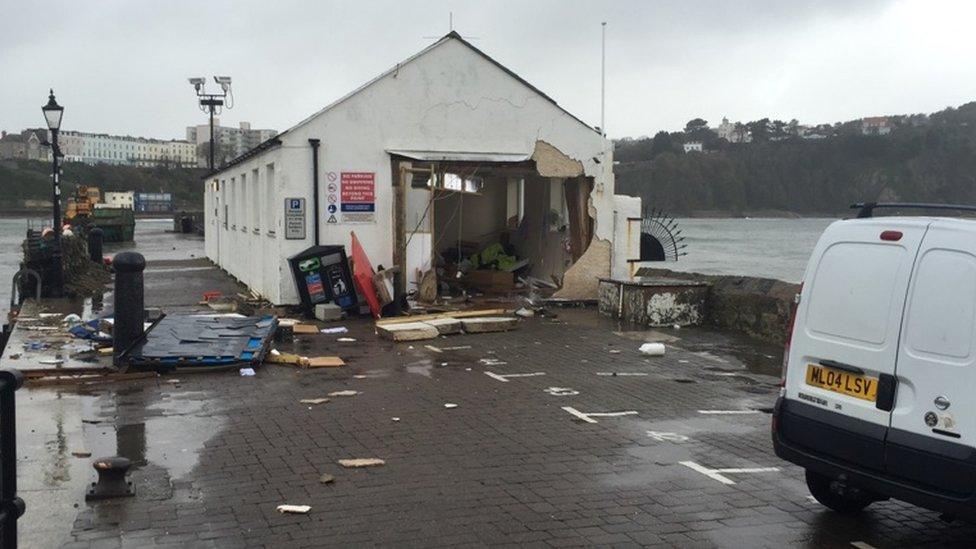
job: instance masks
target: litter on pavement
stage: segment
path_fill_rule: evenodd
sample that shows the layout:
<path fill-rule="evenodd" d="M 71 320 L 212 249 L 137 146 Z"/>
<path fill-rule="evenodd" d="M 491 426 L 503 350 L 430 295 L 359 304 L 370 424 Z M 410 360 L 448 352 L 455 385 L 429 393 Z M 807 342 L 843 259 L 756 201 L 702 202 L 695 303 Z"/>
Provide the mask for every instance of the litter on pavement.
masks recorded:
<path fill-rule="evenodd" d="M 639 348 L 639 351 L 643 354 L 649 356 L 663 356 L 665 353 L 665 346 L 661 343 L 656 343 L 651 342 L 642 344 Z"/>
<path fill-rule="evenodd" d="M 352 459 L 341 459 L 337 462 L 342 466 L 348 468 L 361 468 L 366 467 L 381 466 L 385 464 L 384 460 L 377 458 L 354 458 Z"/>

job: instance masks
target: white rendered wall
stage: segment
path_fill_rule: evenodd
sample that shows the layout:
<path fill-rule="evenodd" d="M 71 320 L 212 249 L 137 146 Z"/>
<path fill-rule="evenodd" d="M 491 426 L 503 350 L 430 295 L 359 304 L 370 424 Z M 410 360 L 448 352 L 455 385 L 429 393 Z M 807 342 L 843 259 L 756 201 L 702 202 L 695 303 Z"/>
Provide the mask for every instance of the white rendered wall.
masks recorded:
<path fill-rule="evenodd" d="M 614 194 L 611 143 L 457 40 L 448 40 L 281 135 L 281 144 L 216 176 L 223 180 L 249 173 L 256 167 L 273 161 L 276 167 L 278 211 L 281 216 L 284 197 L 306 197 L 309 225 L 312 218 L 312 161 L 308 138 L 320 139 L 321 244 L 343 244 L 349 252 L 350 231 L 354 229 L 374 267 L 393 265 L 393 177 L 390 150 L 448 151 L 533 154 L 537 140 L 545 141 L 582 164 L 584 173 L 595 181 L 590 203 L 596 238 L 613 242 Z M 261 246 L 267 239 L 225 229 L 220 219 L 207 225 L 208 255 L 234 276 L 276 303 L 297 303 L 297 293 L 285 259 L 313 244 L 314 230 L 309 226 L 305 241 L 285 240 L 279 217 L 274 247 Z M 328 224 L 325 209 L 325 187 L 328 173 L 375 172 L 376 222 L 369 224 Z M 278 263 L 277 284 L 268 278 L 267 265 Z M 626 266 L 615 257 L 612 273 L 626 272 Z M 407 231 L 414 227 L 408 212 Z M 218 251 L 209 244 L 219 242 Z"/>

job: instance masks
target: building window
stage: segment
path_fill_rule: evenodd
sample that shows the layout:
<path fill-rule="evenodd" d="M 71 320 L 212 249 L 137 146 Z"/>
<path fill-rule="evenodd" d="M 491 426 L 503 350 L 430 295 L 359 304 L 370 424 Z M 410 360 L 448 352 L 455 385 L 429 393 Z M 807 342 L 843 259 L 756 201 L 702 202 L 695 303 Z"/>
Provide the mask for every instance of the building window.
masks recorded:
<path fill-rule="evenodd" d="M 248 215 L 248 210 L 249 212 L 247 197 L 248 192 L 247 183 L 247 176 L 243 172 L 240 177 L 240 187 L 241 209 L 239 210 L 241 222 L 241 230 L 246 231 L 251 222 Z"/>
<path fill-rule="evenodd" d="M 264 206 L 266 214 L 266 223 L 265 227 L 268 235 L 276 235 L 277 222 L 277 218 L 276 214 L 279 206 L 276 202 L 275 181 L 275 167 L 273 163 L 266 166 L 265 189 L 266 193 L 264 202 Z"/>

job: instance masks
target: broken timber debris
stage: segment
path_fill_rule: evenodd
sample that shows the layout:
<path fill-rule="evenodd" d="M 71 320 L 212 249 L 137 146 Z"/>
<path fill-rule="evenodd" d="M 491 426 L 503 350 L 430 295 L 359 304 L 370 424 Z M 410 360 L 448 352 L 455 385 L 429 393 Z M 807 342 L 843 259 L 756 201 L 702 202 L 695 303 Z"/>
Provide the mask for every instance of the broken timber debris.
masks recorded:
<path fill-rule="evenodd" d="M 312 357 L 308 358 L 308 362 L 305 368 L 321 368 L 340 367 L 345 366 L 345 362 L 340 357 L 334 356 L 323 356 L 321 357 Z"/>
<path fill-rule="evenodd" d="M 439 334 L 438 328 L 423 322 L 408 322 L 388 325 L 376 325 L 377 333 L 382 337 L 396 342 L 405 341 L 412 341 L 436 338 Z"/>
<path fill-rule="evenodd" d="M 456 318 L 437 318 L 425 321 L 423 323 L 435 327 L 440 335 L 448 335 L 461 333 L 462 329 L 462 321 Z"/>
<path fill-rule="evenodd" d="M 342 466 L 348 468 L 360 468 L 377 466 L 381 466 L 385 464 L 384 460 L 377 458 L 355 458 L 353 459 L 341 459 L 337 462 Z"/>
<path fill-rule="evenodd" d="M 294 334 L 318 334 L 319 330 L 316 326 L 308 324 L 297 324 L 292 327 Z"/>
<path fill-rule="evenodd" d="M 513 317 L 475 317 L 473 318 L 466 318 L 461 321 L 463 328 L 466 333 L 479 333 L 507 331 L 517 327 L 518 319 Z"/>
<path fill-rule="evenodd" d="M 286 513 L 305 514 L 310 511 L 311 507 L 307 505 L 293 505 L 283 504 L 276 507 L 277 511 L 281 513 Z"/>
<path fill-rule="evenodd" d="M 273 349 L 268 354 L 264 361 L 268 363 L 292 365 L 302 368 L 308 367 L 309 359 L 306 357 L 291 353 L 284 353 Z"/>
<path fill-rule="evenodd" d="M 387 318 L 381 319 L 376 321 L 376 326 L 415 322 L 422 322 L 442 318 L 460 318 L 486 316 L 501 315 L 506 314 L 510 311 L 506 309 L 482 309 L 476 310 L 448 311 L 448 312 Z"/>
<path fill-rule="evenodd" d="M 504 309 L 489 309 L 487 310 L 457 311 L 437 314 L 411 316 L 389 319 L 383 319 L 376 322 L 376 332 L 382 337 L 396 342 L 432 339 L 440 335 L 446 335 L 464 332 L 469 333 L 499 332 L 515 329 L 519 318 L 510 316 L 497 316 L 509 313 Z"/>

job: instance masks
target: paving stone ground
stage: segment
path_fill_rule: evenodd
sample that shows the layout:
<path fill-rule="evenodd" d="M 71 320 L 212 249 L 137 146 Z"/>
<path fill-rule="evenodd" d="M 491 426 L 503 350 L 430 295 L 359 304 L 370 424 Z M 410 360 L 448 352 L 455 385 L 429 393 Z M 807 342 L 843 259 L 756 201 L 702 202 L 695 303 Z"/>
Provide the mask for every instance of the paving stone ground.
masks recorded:
<path fill-rule="evenodd" d="M 369 321 L 346 321 L 350 334 L 302 336 L 278 347 L 308 354 L 338 354 L 347 360 L 346 368 L 308 371 L 266 364 L 253 378 L 236 373 L 174 374 L 155 380 L 89 389 L 84 413 L 91 446 L 130 455 L 137 463 L 135 498 L 88 505 L 76 494 L 80 505 L 62 518 L 73 523 L 64 547 L 195 547 L 504 546 L 847 547 L 858 541 L 877 547 L 972 545 L 976 528 L 963 522 L 943 523 L 935 513 L 897 502 L 876 503 L 856 517 L 841 517 L 810 500 L 799 469 L 774 457 L 767 413 L 777 396 L 776 378 L 750 373 L 734 356 L 697 351 L 707 332 L 668 343 L 665 357 L 640 356 L 633 334 L 622 337 L 593 310 L 564 311 L 556 319 L 533 317 L 509 333 L 449 336 L 429 343 L 442 347 L 471 346 L 438 354 L 420 342 L 395 344 L 375 338 Z M 680 463 L 691 462 L 710 469 L 778 467 L 777 471 L 725 475 L 735 484 L 725 484 Z M 342 458 L 385 459 L 385 466 L 346 470 L 336 463 Z M 361 393 L 316 406 L 298 402 L 348 388 Z M 586 413 L 637 412 L 585 422 L 562 407 Z M 308 515 L 279 514 L 277 504 L 311 505 Z M 701 414 L 701 410 L 752 411 L 737 415 Z M 22 541 L 30 533 L 30 513 L 22 522 Z M 545 373 L 501 380 L 485 372 L 501 375 Z M 318 481 L 324 472 L 336 477 L 329 485 Z M 339 344 L 336 337 L 355 337 L 357 342 Z"/>

